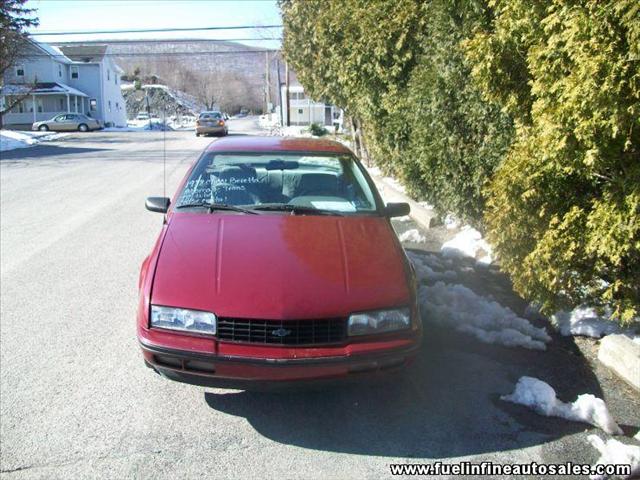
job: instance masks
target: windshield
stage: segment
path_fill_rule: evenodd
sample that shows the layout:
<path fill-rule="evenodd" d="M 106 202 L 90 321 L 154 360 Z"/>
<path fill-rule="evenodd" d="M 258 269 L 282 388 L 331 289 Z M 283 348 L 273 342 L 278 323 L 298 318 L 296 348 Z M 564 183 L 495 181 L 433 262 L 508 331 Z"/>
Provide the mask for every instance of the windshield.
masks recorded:
<path fill-rule="evenodd" d="M 201 119 L 221 119 L 223 115 L 219 112 L 207 112 L 205 113 L 201 113 L 199 117 Z"/>
<path fill-rule="evenodd" d="M 351 156 L 326 154 L 318 155 L 284 154 L 280 153 L 266 154 L 218 154 L 210 153 L 203 156 L 190 176 L 178 199 L 176 207 L 208 203 L 260 208 L 285 206 L 343 213 L 376 212 L 375 198 L 361 169 Z"/>

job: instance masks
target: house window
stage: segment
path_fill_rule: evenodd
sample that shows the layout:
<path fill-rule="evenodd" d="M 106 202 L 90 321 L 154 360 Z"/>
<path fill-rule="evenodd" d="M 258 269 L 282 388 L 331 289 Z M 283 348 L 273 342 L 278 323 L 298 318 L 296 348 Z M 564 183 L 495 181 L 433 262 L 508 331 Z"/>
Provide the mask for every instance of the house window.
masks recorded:
<path fill-rule="evenodd" d="M 79 77 L 79 70 L 77 66 L 72 66 L 71 69 L 71 78 L 74 79 L 78 79 Z"/>
<path fill-rule="evenodd" d="M 18 109 L 19 113 L 25 113 L 25 108 L 24 101 L 20 101 L 18 104 Z"/>
<path fill-rule="evenodd" d="M 39 98 L 39 99 L 36 100 L 36 108 L 38 113 L 42 113 L 43 111 L 43 100 Z M 29 104 L 29 112 L 33 112 L 33 101 L 30 101 Z"/>
<path fill-rule="evenodd" d="M 25 69 L 24 65 L 20 65 L 16 66 L 16 76 L 19 77 L 24 77 L 25 75 Z"/>
<path fill-rule="evenodd" d="M 58 72 L 60 79 L 62 76 L 62 68 L 61 64 L 58 64 Z"/>
<path fill-rule="evenodd" d="M 108 111 L 111 112 L 111 102 L 109 99 L 108 104 Z"/>
<path fill-rule="evenodd" d="M 110 70 L 107 70 L 107 80 L 110 80 Z"/>
<path fill-rule="evenodd" d="M 120 110 L 119 103 L 120 102 L 116 102 L 116 110 Z"/>
<path fill-rule="evenodd" d="M 95 99 L 90 99 L 90 110 L 93 111 L 97 111 L 97 100 Z"/>
<path fill-rule="evenodd" d="M 61 98 L 59 100 L 59 110 L 65 110 L 64 105 L 64 100 L 65 99 Z"/>
<path fill-rule="evenodd" d="M 298 114 L 301 115 L 303 114 L 303 109 L 298 109 Z"/>
<path fill-rule="evenodd" d="M 114 78 L 114 83 L 117 84 L 118 84 L 118 75 L 115 75 Z"/>

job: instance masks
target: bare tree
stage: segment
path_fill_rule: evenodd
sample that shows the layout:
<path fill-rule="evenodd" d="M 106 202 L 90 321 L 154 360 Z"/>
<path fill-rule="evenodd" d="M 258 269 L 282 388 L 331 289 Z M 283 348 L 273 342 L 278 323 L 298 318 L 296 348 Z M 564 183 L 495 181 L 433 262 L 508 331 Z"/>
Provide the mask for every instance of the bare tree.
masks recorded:
<path fill-rule="evenodd" d="M 4 87 L 4 77 L 8 70 L 15 65 L 18 59 L 24 54 L 30 43 L 25 32 L 26 28 L 37 26 L 39 23 L 38 19 L 34 17 L 35 9 L 23 7 L 27 0 L 0 0 L 0 82 Z M 35 79 L 33 85 L 26 85 L 22 88 L 16 91 L 16 95 L 12 95 L 12 100 L 9 102 L 5 102 L 4 108 L 0 109 L 0 128 L 2 125 L 2 119 L 5 113 L 10 110 L 27 96 L 32 91 L 35 86 Z"/>

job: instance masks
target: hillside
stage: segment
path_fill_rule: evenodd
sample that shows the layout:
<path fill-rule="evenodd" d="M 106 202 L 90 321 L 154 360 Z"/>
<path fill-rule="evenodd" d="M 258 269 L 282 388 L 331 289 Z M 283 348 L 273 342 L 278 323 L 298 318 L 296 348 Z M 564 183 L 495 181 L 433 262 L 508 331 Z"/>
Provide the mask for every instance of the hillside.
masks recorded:
<path fill-rule="evenodd" d="M 240 110 L 242 108 L 259 111 L 265 107 L 265 76 L 267 53 L 262 49 L 234 42 L 191 39 L 182 40 L 144 41 L 121 41 L 105 42 L 109 53 L 129 77 L 138 70 L 140 78 L 158 77 L 159 82 L 191 95 L 204 104 L 215 104 L 228 111 Z M 284 82 L 284 63 L 278 61 L 278 54 L 272 51 L 268 54 L 271 100 L 273 104 L 278 104 L 277 69 L 280 62 L 281 78 Z M 78 43 L 66 43 L 66 45 L 81 45 Z"/>

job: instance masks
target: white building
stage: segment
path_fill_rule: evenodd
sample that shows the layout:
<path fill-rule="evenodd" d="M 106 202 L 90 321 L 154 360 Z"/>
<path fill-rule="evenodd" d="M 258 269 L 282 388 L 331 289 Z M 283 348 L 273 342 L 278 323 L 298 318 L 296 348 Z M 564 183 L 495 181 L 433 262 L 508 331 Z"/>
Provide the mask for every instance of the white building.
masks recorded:
<path fill-rule="evenodd" d="M 5 73 L 0 91 L 0 110 L 13 103 L 19 97 L 23 97 L 10 111 L 4 114 L 2 120 L 3 128 L 30 129 L 33 122 L 50 119 L 61 113 L 84 113 L 99 120 L 106 126 L 126 126 L 126 107 L 120 88 L 120 77 L 123 72 L 112 60 L 105 45 L 82 45 L 66 46 L 59 48 L 34 41 L 30 41 L 19 61 Z"/>
<path fill-rule="evenodd" d="M 304 89 L 301 85 L 291 85 L 289 88 L 289 111 L 287 111 L 286 99 L 287 93 L 287 86 L 282 86 L 282 94 L 283 104 L 282 119 L 283 125 L 287 125 L 287 118 L 290 117 L 290 125 L 305 126 L 315 123 L 325 126 L 342 128 L 342 110 L 332 105 L 312 100 L 305 94 Z"/>

